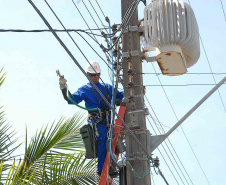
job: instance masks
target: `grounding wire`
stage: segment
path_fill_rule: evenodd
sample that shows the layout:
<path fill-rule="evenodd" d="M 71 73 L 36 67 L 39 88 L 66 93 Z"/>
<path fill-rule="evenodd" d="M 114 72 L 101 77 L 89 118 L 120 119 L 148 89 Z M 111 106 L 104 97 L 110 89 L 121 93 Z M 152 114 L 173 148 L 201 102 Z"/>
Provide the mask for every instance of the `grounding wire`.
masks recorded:
<path fill-rule="evenodd" d="M 36 6 L 32 1 L 33 0 L 28 0 L 28 1 L 32 6 L 35 10 L 46 25 L 52 32 L 55 37 L 68 54 L 80 70 L 83 73 L 93 86 L 100 95 L 111 110 L 114 111 L 116 116 L 121 122 L 131 135 L 138 144 L 143 150 L 148 157 L 152 160 L 152 158 L 151 156 L 146 149 L 140 142 L 134 133 L 130 129 L 120 116 L 113 110 L 113 106 L 112 108 L 111 105 L 103 94 L 98 88 L 92 80 L 89 75 L 87 75 L 85 71 L 81 66 L 74 56 L 72 54 L 70 51 L 60 38 L 54 31 L 51 26 L 39 10 Z"/>
<path fill-rule="evenodd" d="M 94 71 L 97 73 L 96 71 L 91 64 L 88 59 L 79 47 L 75 41 L 72 37 L 68 31 L 67 33 L 68 35 L 79 50 L 83 56 L 87 61 Z M 44 0 L 45 2 L 52 12 L 57 19 L 64 29 L 66 29 L 66 28 L 56 14 L 47 1 L 48 0 Z M 106 86 L 102 78 L 100 76 L 100 79 L 104 85 L 105 86 Z M 110 93 L 112 95 L 110 91 L 108 90 Z"/>
<path fill-rule="evenodd" d="M 184 185 L 184 182 L 181 177 L 174 164 L 172 160 L 164 146 L 162 142 L 161 146 L 162 144 L 163 149 L 168 157 L 175 170 L 182 182 Z M 167 143 L 165 142 L 164 142 L 169 151 L 173 158 L 176 164 L 179 168 L 179 169 L 187 183 L 189 184 L 185 176 L 184 175 L 184 174 L 181 169 L 176 160 L 169 147 Z M 148 120 L 149 124 L 151 125 L 156 135 L 157 135 L 157 133 L 153 126 L 152 125 L 149 119 Z M 161 132 L 158 127 L 156 123 L 154 121 L 154 123 L 156 126 L 160 134 L 161 134 Z"/>
<path fill-rule="evenodd" d="M 183 164 L 178 155 L 169 138 L 167 138 L 167 139 L 171 146 L 179 161 L 181 165 L 186 173 L 192 184 L 194 184 L 189 175 Z M 152 110 L 152 111 L 154 114 L 158 122 L 160 123 L 160 122 L 152 106 L 151 105 L 151 104 L 146 95 L 145 96 L 145 97 L 148 103 Z M 162 125 L 160 124 L 162 131 L 163 129 L 163 131 L 165 135 L 165 131 Z M 154 123 L 155 121 L 153 117 L 151 117 L 153 121 Z"/>
<path fill-rule="evenodd" d="M 202 167 L 200 162 L 199 161 L 199 160 L 196 155 L 190 143 L 190 142 L 187 137 L 186 133 L 184 131 L 182 126 L 180 124 L 180 127 L 182 131 L 182 132 L 184 135 L 188 143 L 190 148 L 193 153 L 194 157 L 195 155 L 196 160 L 198 163 L 200 167 L 206 178 L 206 179 L 208 182 L 210 184 L 206 175 Z M 173 112 L 175 117 L 176 117 L 177 121 L 179 121 L 179 120 L 173 107 L 165 90 L 163 86 L 162 87 L 162 88 L 166 97 Z M 162 83 L 159 77 L 157 76 L 158 79 L 161 85 L 162 85 Z M 156 72 L 156 70 L 153 64 L 152 65 L 152 66 L 155 72 Z"/>
<path fill-rule="evenodd" d="M 226 23 L 226 17 L 223 4 L 222 1 L 223 0 L 220 0 L 222 9 L 224 15 L 225 21 Z"/>
<path fill-rule="evenodd" d="M 179 165 L 172 152 L 168 144 L 166 143 L 168 142 L 164 142 L 169 151 L 173 158 L 175 162 L 183 176 L 187 183 L 189 184 L 189 183 L 186 178 Z M 173 149 L 174 153 L 175 153 L 177 158 L 178 158 L 180 163 L 181 163 L 181 165 L 189 178 L 192 184 L 193 184 L 193 183 L 185 168 L 184 167 L 184 166 L 181 161 L 174 148 L 169 139 L 168 137 L 167 139 Z M 162 133 L 157 125 L 157 124 L 153 118 L 154 117 L 150 116 L 152 119 L 160 135 L 162 134 Z M 165 149 L 163 145 L 162 146 L 163 148 L 166 153 L 168 152 Z M 165 135 L 165 132 L 162 126 L 161 127 L 161 128 L 163 131 Z M 156 135 L 157 135 L 157 134 L 153 127 L 152 127 Z M 149 120 L 149 124 L 151 125 L 151 123 Z M 172 164 L 173 164 L 171 160 L 171 158 L 170 160 Z M 170 158 L 169 156 L 168 155 L 167 153 L 167 155 Z"/>

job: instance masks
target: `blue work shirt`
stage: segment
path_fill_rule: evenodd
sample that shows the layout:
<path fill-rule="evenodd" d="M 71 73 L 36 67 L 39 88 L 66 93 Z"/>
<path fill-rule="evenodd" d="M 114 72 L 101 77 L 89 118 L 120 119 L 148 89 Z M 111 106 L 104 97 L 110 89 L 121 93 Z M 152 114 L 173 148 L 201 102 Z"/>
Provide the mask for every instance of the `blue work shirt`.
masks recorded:
<path fill-rule="evenodd" d="M 101 109 L 101 105 L 95 94 L 93 92 L 87 85 L 85 85 L 81 87 L 74 93 L 73 93 L 71 98 L 78 104 L 82 101 L 84 100 L 85 102 L 85 107 L 89 109 L 97 108 Z M 102 93 L 107 99 L 106 94 L 106 92 L 110 102 L 112 98 L 112 86 L 108 84 L 103 84 L 99 82 L 95 84 Z M 117 91 L 116 98 L 122 100 L 123 98 L 123 92 L 121 92 Z M 93 86 L 90 82 L 88 84 L 91 86 L 98 96 L 100 100 L 103 99 Z M 106 108 L 108 107 L 105 101 L 103 100 L 104 104 Z M 69 99 L 68 101 L 67 99 L 68 104 L 72 104 Z M 105 91 L 104 89 L 105 87 Z"/>

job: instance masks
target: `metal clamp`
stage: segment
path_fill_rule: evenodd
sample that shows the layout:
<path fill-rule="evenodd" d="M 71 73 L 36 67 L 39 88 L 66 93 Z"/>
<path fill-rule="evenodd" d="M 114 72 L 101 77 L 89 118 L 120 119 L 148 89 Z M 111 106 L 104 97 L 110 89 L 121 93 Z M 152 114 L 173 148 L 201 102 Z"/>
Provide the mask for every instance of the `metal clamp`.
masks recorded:
<path fill-rule="evenodd" d="M 130 111 L 126 113 L 131 114 L 137 113 L 144 112 L 146 111 L 144 108 L 143 110 L 140 110 Z"/>
<path fill-rule="evenodd" d="M 140 51 L 136 50 L 128 52 L 123 52 L 122 55 L 123 59 L 124 58 L 128 57 L 129 53 L 131 56 L 142 56 L 140 57 L 144 56 L 144 53 Z"/>
<path fill-rule="evenodd" d="M 123 33 L 134 32 L 142 32 L 144 31 L 140 28 L 142 27 L 135 26 L 131 26 L 129 25 L 124 31 Z"/>
<path fill-rule="evenodd" d="M 150 160 L 148 158 L 143 156 L 143 155 L 147 155 L 143 152 L 134 152 L 136 153 L 132 152 L 134 153 L 126 154 L 126 160 L 141 160 L 145 161 Z"/>

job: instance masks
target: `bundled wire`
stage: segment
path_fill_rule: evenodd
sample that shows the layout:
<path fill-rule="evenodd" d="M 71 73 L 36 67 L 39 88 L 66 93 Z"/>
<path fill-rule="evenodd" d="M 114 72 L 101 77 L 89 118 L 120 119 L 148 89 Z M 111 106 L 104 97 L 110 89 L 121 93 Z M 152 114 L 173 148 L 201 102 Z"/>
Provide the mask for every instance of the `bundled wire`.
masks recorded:
<path fill-rule="evenodd" d="M 43 32 L 52 32 L 49 30 L 44 30 L 46 29 L 42 30 L 29 30 L 13 29 L 0 29 L 0 32 L 21 32 L 19 33 L 23 32 L 27 32 L 30 33 L 35 32 L 33 33 L 38 32 L 36 33 Z M 96 33 L 91 33 L 86 30 L 78 29 L 68 29 L 64 30 L 54 29 L 55 32 L 83 32 L 87 34 L 93 35 L 101 37 L 103 37 L 102 35 L 94 34 Z M 94 30 L 100 30 L 98 29 L 91 29 Z"/>

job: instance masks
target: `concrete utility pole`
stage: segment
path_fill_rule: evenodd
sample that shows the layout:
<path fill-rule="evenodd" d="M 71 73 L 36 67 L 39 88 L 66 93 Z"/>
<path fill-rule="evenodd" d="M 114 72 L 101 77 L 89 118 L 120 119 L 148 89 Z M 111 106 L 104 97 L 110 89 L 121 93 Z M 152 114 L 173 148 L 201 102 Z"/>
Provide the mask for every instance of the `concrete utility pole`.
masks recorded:
<path fill-rule="evenodd" d="M 140 53 L 140 36 L 138 30 L 138 10 L 136 9 L 128 25 L 128 30 L 124 32 L 122 39 L 122 52 L 123 60 L 122 64 L 123 70 L 123 75 L 124 97 L 128 99 L 127 108 L 127 112 L 125 117 L 125 121 L 145 148 L 149 147 L 151 146 L 147 146 L 147 133 L 145 116 L 144 101 L 144 91 L 142 74 L 142 63 Z M 142 178 L 134 177 L 131 167 L 132 166 L 136 173 L 143 177 L 143 173 L 149 171 L 150 168 L 147 156 L 143 150 L 128 132 L 126 132 L 126 156 L 127 164 L 126 162 L 127 170 L 127 185 L 151 185 L 149 174 Z M 135 0 L 121 0 L 121 4 L 122 20 L 128 8 Z M 139 73 L 134 75 L 133 73 Z"/>

